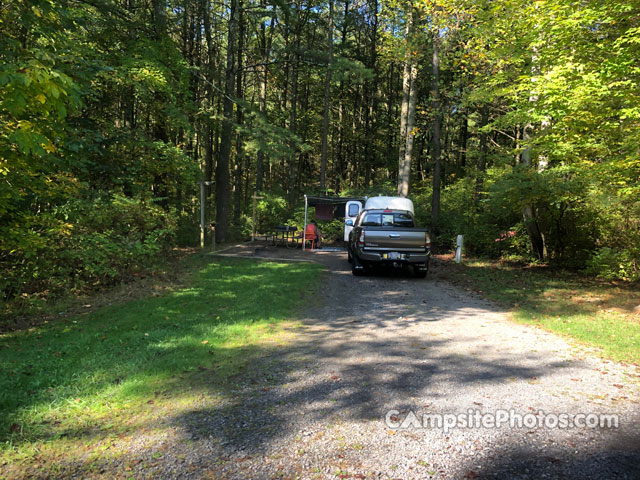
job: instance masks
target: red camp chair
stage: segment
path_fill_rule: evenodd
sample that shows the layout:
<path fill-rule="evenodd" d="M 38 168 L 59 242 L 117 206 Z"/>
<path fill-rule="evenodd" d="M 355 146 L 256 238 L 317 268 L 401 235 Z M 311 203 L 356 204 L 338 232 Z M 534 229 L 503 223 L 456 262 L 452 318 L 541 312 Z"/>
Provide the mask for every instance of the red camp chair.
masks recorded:
<path fill-rule="evenodd" d="M 304 238 L 305 244 L 305 249 L 306 247 L 306 242 L 311 242 L 311 249 L 315 248 L 317 244 L 317 240 L 316 227 L 314 224 L 309 224 L 306 226 Z"/>

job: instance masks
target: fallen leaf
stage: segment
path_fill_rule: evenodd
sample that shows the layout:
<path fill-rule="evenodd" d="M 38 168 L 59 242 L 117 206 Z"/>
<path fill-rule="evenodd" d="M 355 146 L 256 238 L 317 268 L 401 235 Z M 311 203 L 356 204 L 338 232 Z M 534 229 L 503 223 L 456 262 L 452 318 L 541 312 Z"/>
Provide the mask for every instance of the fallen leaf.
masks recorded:
<path fill-rule="evenodd" d="M 18 432 L 20 429 L 20 425 L 16 423 L 15 423 L 10 426 L 9 432 L 12 433 Z"/>
<path fill-rule="evenodd" d="M 208 344 L 208 340 L 203 341 L 201 342 L 203 345 Z"/>

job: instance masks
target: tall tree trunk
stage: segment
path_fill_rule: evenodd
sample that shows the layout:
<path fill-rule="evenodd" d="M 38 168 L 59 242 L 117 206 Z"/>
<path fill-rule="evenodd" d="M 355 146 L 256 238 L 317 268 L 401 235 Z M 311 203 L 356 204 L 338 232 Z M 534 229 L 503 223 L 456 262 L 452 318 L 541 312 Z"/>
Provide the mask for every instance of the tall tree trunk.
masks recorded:
<path fill-rule="evenodd" d="M 481 198 L 484 182 L 484 176 L 487 164 L 488 142 L 488 137 L 487 133 L 484 129 L 487 125 L 489 121 L 489 110 L 487 105 L 483 105 L 481 108 L 481 115 L 480 126 L 482 129 L 480 133 L 479 145 L 480 153 L 478 161 L 478 176 L 476 180 L 475 191 L 475 203 L 477 207 Z"/>
<path fill-rule="evenodd" d="M 399 169 L 398 194 L 403 197 L 407 196 L 409 192 L 410 176 L 413 151 L 413 147 L 415 134 L 414 130 L 415 120 L 415 115 L 418 85 L 417 84 L 417 59 L 414 59 L 410 71 L 410 90 L 406 126 L 406 136 L 404 140 L 405 146 L 403 150 L 404 156 Z M 403 143 L 403 137 L 399 140 Z"/>
<path fill-rule="evenodd" d="M 260 40 L 261 66 L 259 70 L 259 107 L 260 111 L 263 116 L 267 116 L 267 92 L 268 70 L 267 64 L 269 59 L 269 51 L 267 43 L 266 23 L 263 19 L 260 26 Z M 261 148 L 257 153 L 256 170 L 256 189 L 259 193 L 263 190 L 264 162 L 264 153 Z M 261 6 L 266 9 L 266 0 L 261 0 Z M 271 25 L 273 26 L 274 21 L 272 17 Z"/>
<path fill-rule="evenodd" d="M 216 51 L 213 43 L 211 21 L 210 2 L 204 2 L 203 21 L 205 38 L 207 45 L 207 60 L 205 90 L 206 97 L 204 101 L 204 105 L 208 106 L 209 112 L 213 113 L 214 107 L 214 91 L 213 87 L 215 80 Z M 214 163 L 214 134 L 212 126 L 212 122 L 210 118 L 211 114 L 207 114 L 204 119 L 204 181 L 213 181 Z M 211 186 L 207 186 L 207 198 L 211 193 Z"/>
<path fill-rule="evenodd" d="M 241 213 L 243 177 L 243 163 L 244 161 L 242 147 L 242 138 L 240 133 L 236 133 L 236 154 L 234 168 L 234 200 L 233 217 L 236 222 L 239 220 Z M 236 98 L 243 99 L 243 74 L 244 26 L 244 19 L 242 5 L 239 3 L 238 22 L 238 37 L 237 60 L 236 83 Z M 243 112 L 241 108 L 236 108 L 236 121 L 238 126 L 242 125 L 243 121 Z"/>
<path fill-rule="evenodd" d="M 291 74 L 292 78 L 291 83 L 291 93 L 289 107 L 289 131 L 294 135 L 296 134 L 297 126 L 298 79 L 298 53 L 299 41 L 297 41 L 293 58 L 293 64 L 291 67 Z M 291 144 L 292 150 L 290 157 L 289 166 L 288 199 L 289 206 L 293 205 L 295 197 L 296 165 L 297 159 L 297 150 L 294 144 Z"/>
<path fill-rule="evenodd" d="M 465 109 L 462 114 L 463 116 L 460 129 L 460 139 L 458 161 L 458 176 L 460 177 L 464 175 L 464 171 L 466 167 L 466 159 L 468 136 L 468 111 L 469 110 Z"/>
<path fill-rule="evenodd" d="M 537 221 L 533 206 L 530 204 L 526 204 L 523 209 L 523 217 L 526 229 L 530 239 L 532 250 L 539 259 L 544 259 L 545 246 L 544 245 L 544 240 Z M 531 147 L 527 146 L 522 154 L 522 164 L 526 167 L 530 168 L 532 164 L 531 153 Z M 526 144 L 531 139 L 530 132 L 532 125 L 528 124 L 523 129 L 523 140 Z"/>
<path fill-rule="evenodd" d="M 326 188 L 326 177 L 327 163 L 328 141 L 329 119 L 330 90 L 333 58 L 333 11 L 334 7 L 333 0 L 329 0 L 329 16 L 327 40 L 328 57 L 326 75 L 325 73 L 324 99 L 323 120 L 321 138 L 321 161 L 320 184 L 320 189 L 324 192 Z"/>
<path fill-rule="evenodd" d="M 523 208 L 523 218 L 530 240 L 532 250 L 539 259 L 543 259 L 545 255 L 545 249 L 544 240 L 538 224 L 534 209 L 532 204 L 526 204 Z M 526 168 L 531 168 L 532 164 L 532 155 L 530 142 L 533 125 L 529 123 L 523 127 L 523 142 L 526 146 L 522 154 L 522 163 Z M 536 45 L 533 48 L 531 73 L 533 77 L 540 75 L 540 71 L 537 59 L 538 54 Z M 529 102 L 533 104 L 537 102 L 538 96 L 533 87 L 529 96 Z"/>
<path fill-rule="evenodd" d="M 365 121 L 364 148 L 364 164 L 365 172 L 364 187 L 368 188 L 371 182 L 371 178 L 376 159 L 375 151 L 374 147 L 375 143 L 375 125 L 376 121 L 375 116 L 377 100 L 378 77 L 377 58 L 377 41 L 378 19 L 378 0 L 373 0 L 371 9 L 373 14 L 372 29 L 368 47 L 369 49 L 369 67 L 373 73 L 373 79 L 367 82 L 365 87 L 366 91 Z"/>
<path fill-rule="evenodd" d="M 166 34 L 166 15 L 165 11 L 166 7 L 166 0 L 152 0 L 153 11 L 154 19 L 154 23 L 156 38 L 161 40 Z"/>
<path fill-rule="evenodd" d="M 406 154 L 405 156 L 407 139 L 409 108 L 411 91 L 412 69 L 413 58 L 412 53 L 411 38 L 413 19 L 413 15 L 408 10 L 405 31 L 406 47 L 403 66 L 402 87 L 403 86 L 400 119 L 400 123 L 398 165 L 398 195 L 404 196 L 408 193 L 409 177 L 409 168 L 405 166 Z"/>
<path fill-rule="evenodd" d="M 223 121 L 221 134 L 219 156 L 216 169 L 216 240 L 221 243 L 226 241 L 228 232 L 230 208 L 230 156 L 233 138 L 233 105 L 235 60 L 238 20 L 239 0 L 231 0 L 230 9 L 230 15 L 228 27 L 228 34 L 224 97 L 223 102 Z"/>
<path fill-rule="evenodd" d="M 441 130 L 440 93 L 439 88 L 439 57 L 438 53 L 439 41 L 439 33 L 434 30 L 433 35 L 432 79 L 432 89 L 433 124 L 432 148 L 433 168 L 433 184 L 431 214 L 431 224 L 432 234 L 436 237 L 439 233 L 440 200 L 441 178 L 441 146 L 440 142 Z"/>
<path fill-rule="evenodd" d="M 341 79 L 339 84 L 338 93 L 339 104 L 338 107 L 338 137 L 334 171 L 335 181 L 335 188 L 336 192 L 340 191 L 343 182 L 345 182 L 347 177 L 346 172 L 346 164 L 344 151 L 345 135 L 345 130 L 344 126 L 345 118 L 344 112 L 345 92 L 345 82 Z M 347 21 L 349 13 L 350 1 L 345 0 L 344 5 L 343 21 L 341 33 L 341 40 L 340 47 L 344 49 L 347 38 Z"/>

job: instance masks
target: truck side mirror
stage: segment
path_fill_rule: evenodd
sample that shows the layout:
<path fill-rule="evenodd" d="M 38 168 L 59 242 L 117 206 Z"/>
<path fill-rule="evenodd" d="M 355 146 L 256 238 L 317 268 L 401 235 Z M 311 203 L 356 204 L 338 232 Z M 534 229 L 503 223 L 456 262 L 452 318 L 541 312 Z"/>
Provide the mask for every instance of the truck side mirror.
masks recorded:
<path fill-rule="evenodd" d="M 345 225 L 348 226 L 353 226 L 353 220 L 349 219 L 350 220 L 346 220 Z"/>

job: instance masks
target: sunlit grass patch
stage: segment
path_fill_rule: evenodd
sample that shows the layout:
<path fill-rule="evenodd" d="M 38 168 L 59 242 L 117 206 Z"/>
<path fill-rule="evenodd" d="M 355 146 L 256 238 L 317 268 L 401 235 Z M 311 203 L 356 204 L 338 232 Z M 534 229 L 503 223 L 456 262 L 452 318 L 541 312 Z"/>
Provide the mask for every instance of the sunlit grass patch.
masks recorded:
<path fill-rule="evenodd" d="M 224 259 L 203 266 L 193 275 L 190 286 L 161 296 L 150 297 L 102 309 L 92 313 L 44 324 L 25 331 L 15 331 L 0 336 L 0 438 L 3 452 L 1 458 L 25 458 L 36 450 L 59 454 L 91 438 L 116 438 L 134 430 L 151 415 L 166 411 L 176 415 L 182 404 L 186 408 L 204 390 L 212 402 L 217 395 L 224 395 L 225 380 L 240 371 L 252 356 L 287 343 L 296 327 L 295 309 L 314 288 L 321 267 L 307 263 L 280 264 L 232 259 Z"/>
<path fill-rule="evenodd" d="M 447 265 L 444 276 L 453 282 L 474 290 L 511 309 L 516 320 L 536 325 L 572 338 L 586 345 L 597 348 L 607 357 L 618 361 L 640 363 L 640 316 L 634 308 L 640 305 L 640 285 L 636 284 L 604 282 L 579 275 L 571 272 L 556 270 L 547 267 L 506 264 L 481 260 L 467 260 L 464 265 Z"/>

